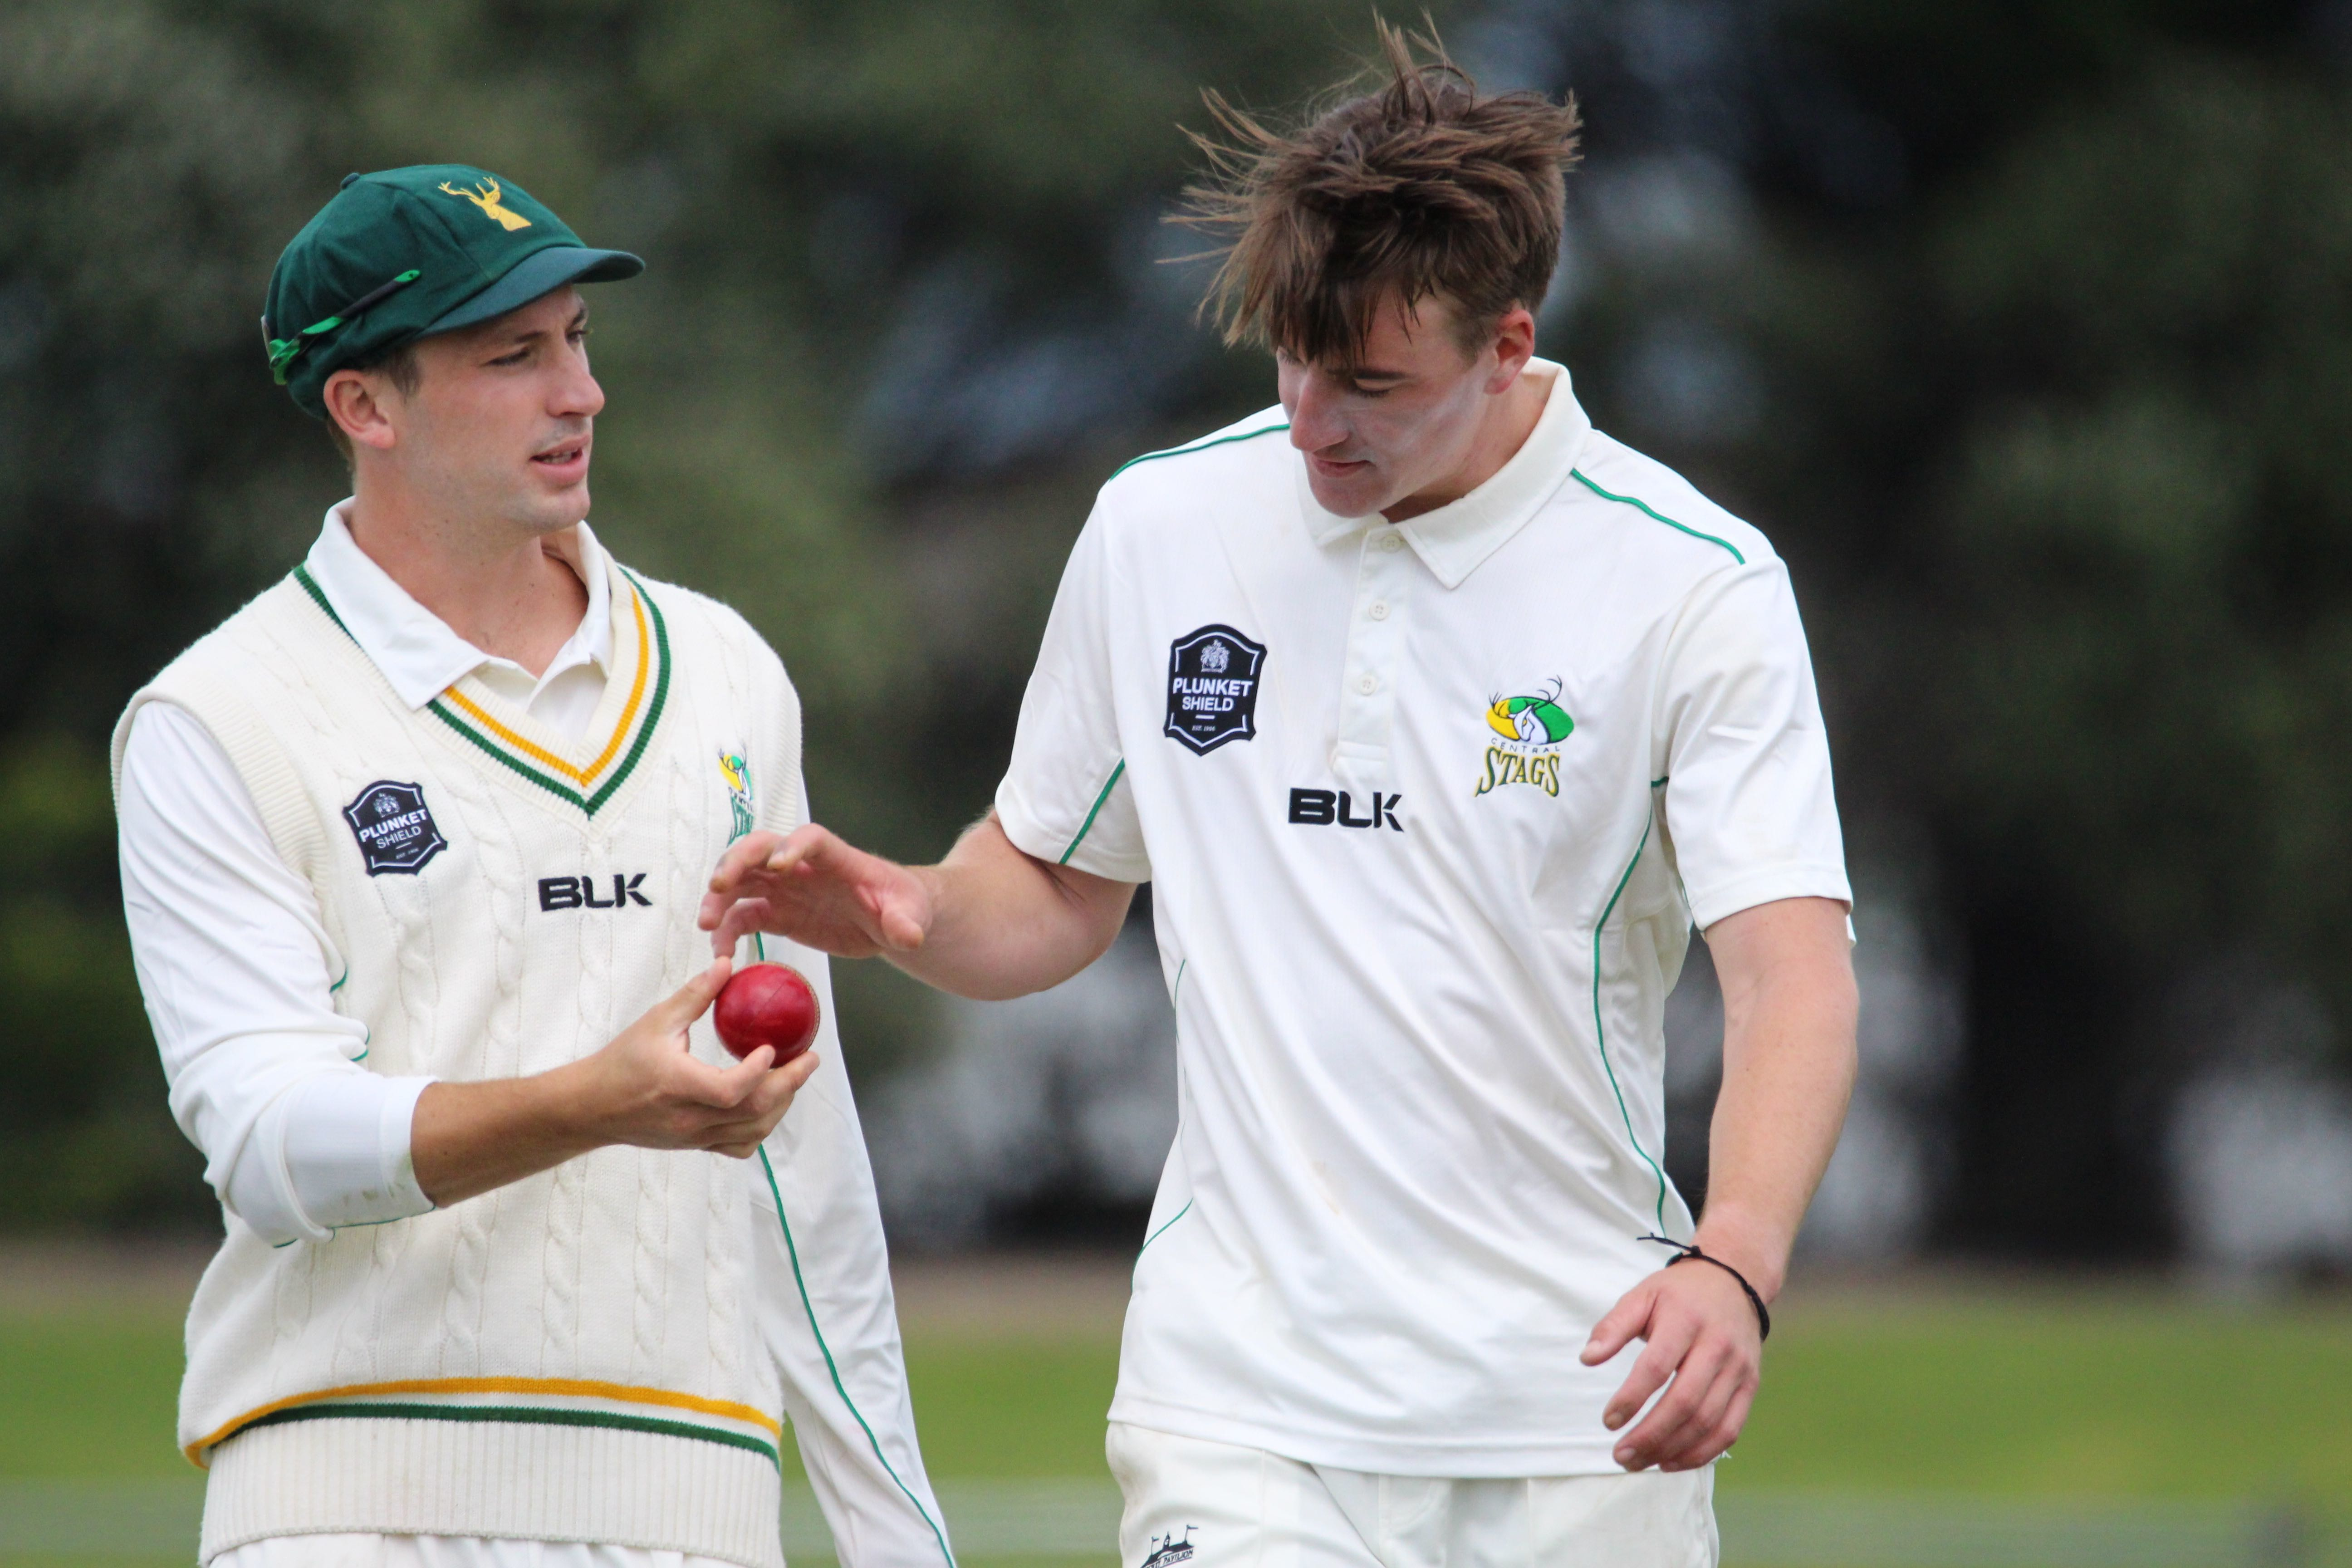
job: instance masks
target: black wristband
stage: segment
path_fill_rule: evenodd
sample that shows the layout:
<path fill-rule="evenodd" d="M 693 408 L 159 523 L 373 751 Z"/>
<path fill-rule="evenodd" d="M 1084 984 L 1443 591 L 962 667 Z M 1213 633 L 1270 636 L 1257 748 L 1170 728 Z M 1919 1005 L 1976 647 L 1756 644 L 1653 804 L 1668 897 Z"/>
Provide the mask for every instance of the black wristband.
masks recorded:
<path fill-rule="evenodd" d="M 1643 1236 L 1638 1239 L 1660 1244 L 1675 1249 L 1676 1255 L 1668 1260 L 1665 1267 L 1694 1259 L 1711 1264 L 1727 1273 L 1736 1280 L 1754 1309 L 1759 1323 L 1759 1342 L 1769 1339 L 1771 1324 L 1769 1312 L 1760 1296 L 1742 1273 L 1730 1264 L 1704 1251 L 1695 1244 L 1680 1242 L 1663 1236 L 1652 1234 Z"/>

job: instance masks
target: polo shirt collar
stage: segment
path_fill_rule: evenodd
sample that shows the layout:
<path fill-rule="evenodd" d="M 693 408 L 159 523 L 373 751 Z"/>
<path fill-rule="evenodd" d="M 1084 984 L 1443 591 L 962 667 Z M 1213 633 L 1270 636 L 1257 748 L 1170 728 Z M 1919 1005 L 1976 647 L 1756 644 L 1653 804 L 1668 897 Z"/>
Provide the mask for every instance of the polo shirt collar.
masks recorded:
<path fill-rule="evenodd" d="M 420 710 L 460 679 L 486 665 L 512 665 L 475 647 L 419 604 L 357 545 L 348 530 L 348 499 L 329 510 L 320 536 L 306 558 L 306 569 L 352 637 L 412 710 Z M 546 536 L 545 546 L 580 576 L 589 596 L 582 623 L 538 679 L 539 684 L 571 668 L 591 662 L 609 673 L 613 656 L 612 607 L 607 556 L 583 520 L 572 529 Z"/>
<path fill-rule="evenodd" d="M 1433 574 L 1449 590 L 1457 587 L 1493 552 L 1515 535 L 1567 481 L 1592 426 L 1574 397 L 1568 372 L 1561 364 L 1536 358 L 1522 374 L 1549 378 L 1550 389 L 1539 420 L 1519 449 L 1486 481 L 1454 502 L 1395 525 Z M 1302 454 L 1296 465 L 1297 484 L 1310 536 L 1319 547 L 1356 531 L 1388 524 L 1379 516 L 1344 518 L 1325 510 L 1314 500 Z"/>

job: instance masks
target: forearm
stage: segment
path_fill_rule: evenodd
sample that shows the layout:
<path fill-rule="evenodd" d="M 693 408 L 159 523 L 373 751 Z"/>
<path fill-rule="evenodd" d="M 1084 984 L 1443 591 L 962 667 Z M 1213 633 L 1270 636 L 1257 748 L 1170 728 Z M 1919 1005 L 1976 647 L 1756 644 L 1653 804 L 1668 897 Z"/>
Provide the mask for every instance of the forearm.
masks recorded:
<path fill-rule="evenodd" d="M 417 1185 L 436 1206 L 446 1206 L 542 1172 L 595 1148 L 603 1142 L 590 1127 L 569 1081 L 573 1069 L 561 1068 L 533 1077 L 468 1083 L 436 1082 L 426 1088 L 417 1101 L 411 1127 L 411 1160 Z"/>
<path fill-rule="evenodd" d="M 1780 1289 L 1799 1226 L 1839 1138 L 1855 1073 L 1856 993 L 1844 934 L 1843 907 L 1824 900 L 1794 900 L 1731 916 L 1709 933 L 1725 991 L 1724 1078 L 1712 1125 L 1707 1199 L 1696 1238 L 1701 1247 L 1734 1264 L 1769 1300 Z"/>
<path fill-rule="evenodd" d="M 418 1186 L 436 1205 L 445 1206 L 538 1173 L 600 1147 L 617 1143 L 660 1150 L 698 1150 L 745 1159 L 772 1131 L 820 1059 L 812 1050 L 778 1068 L 772 1047 L 761 1046 L 731 1068 L 721 1069 L 693 1058 L 687 1032 L 706 1013 L 732 970 L 723 960 L 686 982 L 595 1053 L 532 1077 L 462 1084 L 435 1083 L 420 1097 L 412 1123 L 411 1163 Z"/>
<path fill-rule="evenodd" d="M 915 871 L 929 891 L 932 921 L 919 949 L 887 953 L 895 964 L 930 985 L 970 998 L 992 1000 L 1019 996 L 1058 984 L 1097 960 L 1117 936 L 1133 895 L 1133 886 L 1046 864 L 1013 847 L 992 813 L 967 832 L 942 863 Z"/>

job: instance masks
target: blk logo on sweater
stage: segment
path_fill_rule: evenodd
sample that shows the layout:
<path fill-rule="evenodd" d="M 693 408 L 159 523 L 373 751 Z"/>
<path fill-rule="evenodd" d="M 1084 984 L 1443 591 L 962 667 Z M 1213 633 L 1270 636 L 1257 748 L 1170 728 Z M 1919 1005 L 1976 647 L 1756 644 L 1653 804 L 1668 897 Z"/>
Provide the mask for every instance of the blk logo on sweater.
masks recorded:
<path fill-rule="evenodd" d="M 371 784 L 341 812 L 356 836 L 367 875 L 415 874 L 447 845 L 435 823 L 418 784 L 380 781 Z"/>
<path fill-rule="evenodd" d="M 647 873 L 626 875 L 617 872 L 611 874 L 609 898 L 600 896 L 604 879 L 587 876 L 544 878 L 538 880 L 540 909 L 545 912 L 576 909 L 621 909 L 632 906 L 651 907 L 651 900 L 638 890 Z"/>

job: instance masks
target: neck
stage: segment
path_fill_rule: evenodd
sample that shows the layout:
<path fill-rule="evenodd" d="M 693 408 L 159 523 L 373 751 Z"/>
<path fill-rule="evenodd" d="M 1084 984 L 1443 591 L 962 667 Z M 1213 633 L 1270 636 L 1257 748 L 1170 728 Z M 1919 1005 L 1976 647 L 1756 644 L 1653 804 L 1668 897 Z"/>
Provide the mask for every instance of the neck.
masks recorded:
<path fill-rule="evenodd" d="M 1448 505 L 1465 497 L 1492 478 L 1524 447 L 1540 419 L 1548 402 L 1552 378 L 1521 373 L 1505 392 L 1485 398 L 1477 427 L 1462 463 L 1450 473 L 1381 511 L 1389 522 L 1401 522 Z"/>
<path fill-rule="evenodd" d="M 538 677 L 577 629 L 588 605 L 587 591 L 572 568 L 551 551 L 551 543 L 571 531 L 541 531 L 503 521 L 462 520 L 443 514 L 408 491 L 368 483 L 363 476 L 344 515 L 354 543 L 408 595 L 472 646 L 491 656 L 509 659 Z"/>

